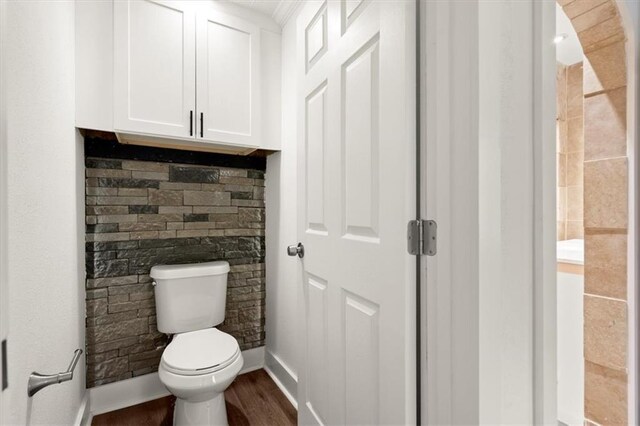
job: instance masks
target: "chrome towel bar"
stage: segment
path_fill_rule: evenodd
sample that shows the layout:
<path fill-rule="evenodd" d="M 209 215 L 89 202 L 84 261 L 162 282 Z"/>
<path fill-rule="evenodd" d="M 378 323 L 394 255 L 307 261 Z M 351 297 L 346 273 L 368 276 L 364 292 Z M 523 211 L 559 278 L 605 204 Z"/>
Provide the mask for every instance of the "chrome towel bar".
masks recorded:
<path fill-rule="evenodd" d="M 29 376 L 28 385 L 28 396 L 31 397 L 39 391 L 47 386 L 72 380 L 73 376 L 73 372 L 83 352 L 81 349 L 76 349 L 72 360 L 67 370 L 67 371 L 55 374 L 45 375 L 35 372 L 34 372 Z"/>

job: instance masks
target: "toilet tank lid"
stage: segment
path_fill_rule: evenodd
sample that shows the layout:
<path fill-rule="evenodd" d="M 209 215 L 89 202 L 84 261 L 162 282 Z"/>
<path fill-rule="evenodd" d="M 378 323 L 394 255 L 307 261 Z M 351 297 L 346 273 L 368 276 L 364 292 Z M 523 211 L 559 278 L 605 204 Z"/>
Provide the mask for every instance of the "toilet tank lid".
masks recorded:
<path fill-rule="evenodd" d="M 167 265 L 157 265 L 152 267 L 150 273 L 151 278 L 160 279 L 175 279 L 197 277 L 203 276 L 220 275 L 228 273 L 230 269 L 229 263 L 225 261 L 215 261 L 211 262 L 189 264 Z"/>

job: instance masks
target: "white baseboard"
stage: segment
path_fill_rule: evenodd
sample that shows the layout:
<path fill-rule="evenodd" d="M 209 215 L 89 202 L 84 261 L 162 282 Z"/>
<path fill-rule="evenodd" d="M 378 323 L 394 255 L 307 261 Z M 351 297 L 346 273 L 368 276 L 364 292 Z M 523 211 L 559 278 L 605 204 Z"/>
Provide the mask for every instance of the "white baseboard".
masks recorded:
<path fill-rule="evenodd" d="M 90 413 L 92 416 L 128 407 L 170 395 L 170 393 L 164 386 L 160 380 L 157 372 L 92 388 L 87 392 L 88 396 L 88 400 L 87 404 L 90 408 Z M 244 359 L 244 365 L 239 375 L 259 369 L 264 367 L 265 359 L 265 354 L 264 347 L 259 347 L 241 352 Z"/>
<path fill-rule="evenodd" d="M 269 351 L 265 351 L 265 370 L 287 398 L 296 409 L 298 408 L 297 399 L 297 375 L 276 355 Z"/>
<path fill-rule="evenodd" d="M 265 347 L 259 347 L 251 349 L 243 351 L 242 350 L 242 354 L 244 362 L 243 367 L 239 374 L 243 374 L 263 368 L 265 364 Z"/>
<path fill-rule="evenodd" d="M 108 384 L 95 387 L 89 390 L 91 414 L 95 415 L 113 411 L 170 395 L 169 391 L 163 385 L 160 380 L 157 372 Z"/>
<path fill-rule="evenodd" d="M 91 417 L 89 399 L 89 392 L 85 391 L 84 395 L 77 413 L 76 418 L 74 422 L 74 426 L 85 426 L 90 424 Z"/>

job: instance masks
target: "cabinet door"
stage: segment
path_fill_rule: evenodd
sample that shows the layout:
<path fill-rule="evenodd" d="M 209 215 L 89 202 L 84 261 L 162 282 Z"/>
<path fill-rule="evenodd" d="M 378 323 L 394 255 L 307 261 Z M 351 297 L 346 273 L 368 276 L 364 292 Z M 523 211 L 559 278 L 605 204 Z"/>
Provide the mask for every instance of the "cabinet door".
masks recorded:
<path fill-rule="evenodd" d="M 189 6 L 177 1 L 127 0 L 114 2 L 114 126 L 116 130 L 184 138 L 195 135 L 195 70 L 195 13 Z"/>
<path fill-rule="evenodd" d="M 237 145 L 260 146 L 260 32 L 258 27 L 238 18 L 218 12 L 208 11 L 197 15 L 197 90 L 198 130 L 197 137 L 206 140 L 229 143 Z"/>

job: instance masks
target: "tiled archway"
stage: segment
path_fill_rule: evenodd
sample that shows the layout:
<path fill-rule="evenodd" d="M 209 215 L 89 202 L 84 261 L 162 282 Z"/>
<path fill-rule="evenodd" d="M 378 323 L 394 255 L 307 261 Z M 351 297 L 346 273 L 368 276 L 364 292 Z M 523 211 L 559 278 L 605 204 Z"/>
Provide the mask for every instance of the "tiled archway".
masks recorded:
<path fill-rule="evenodd" d="M 627 352 L 628 332 L 627 257 L 628 227 L 628 188 L 629 176 L 627 152 L 627 101 L 626 38 L 616 0 L 557 0 L 576 30 L 585 55 L 583 80 L 584 104 L 584 223 L 585 259 L 584 334 L 585 378 L 585 416 L 588 422 L 606 425 L 627 423 L 628 415 L 627 387 L 628 379 L 628 356 Z"/>

